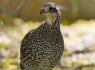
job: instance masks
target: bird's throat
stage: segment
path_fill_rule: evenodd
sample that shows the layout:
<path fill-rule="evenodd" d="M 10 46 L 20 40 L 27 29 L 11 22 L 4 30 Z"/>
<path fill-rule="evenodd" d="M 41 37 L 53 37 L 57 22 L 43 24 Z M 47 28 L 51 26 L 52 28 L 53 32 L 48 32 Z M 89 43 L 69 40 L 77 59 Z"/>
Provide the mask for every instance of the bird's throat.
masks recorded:
<path fill-rule="evenodd" d="M 53 25 L 55 21 L 56 17 L 54 16 L 45 16 L 47 17 L 46 20 L 48 25 Z"/>

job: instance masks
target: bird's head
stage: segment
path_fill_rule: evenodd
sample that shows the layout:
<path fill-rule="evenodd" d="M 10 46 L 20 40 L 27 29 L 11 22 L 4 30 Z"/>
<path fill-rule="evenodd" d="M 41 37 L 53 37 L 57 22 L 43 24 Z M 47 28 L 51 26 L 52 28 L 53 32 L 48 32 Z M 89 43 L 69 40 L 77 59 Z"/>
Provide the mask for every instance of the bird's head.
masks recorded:
<path fill-rule="evenodd" d="M 54 3 L 50 2 L 46 3 L 45 3 L 41 9 L 40 12 L 40 14 L 42 14 L 46 15 L 47 19 L 47 22 L 50 24 L 55 21 L 56 18 L 59 14 L 60 16 L 60 11 L 58 6 Z"/>

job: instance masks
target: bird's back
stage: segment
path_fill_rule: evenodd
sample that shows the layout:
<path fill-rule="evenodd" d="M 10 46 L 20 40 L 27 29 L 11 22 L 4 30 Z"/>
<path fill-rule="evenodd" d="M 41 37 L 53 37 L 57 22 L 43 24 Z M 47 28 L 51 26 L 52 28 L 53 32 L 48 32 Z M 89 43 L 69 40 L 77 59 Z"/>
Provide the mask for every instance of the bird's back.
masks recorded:
<path fill-rule="evenodd" d="M 45 23 L 41 25 L 36 29 L 29 31 L 23 40 L 21 46 L 20 50 L 21 52 L 21 65 L 28 70 L 52 70 L 53 68 L 58 62 L 59 61 L 63 51 L 64 44 L 62 35 L 60 31 L 60 28 L 56 27 L 58 26 L 52 25 L 47 25 L 46 22 Z"/>

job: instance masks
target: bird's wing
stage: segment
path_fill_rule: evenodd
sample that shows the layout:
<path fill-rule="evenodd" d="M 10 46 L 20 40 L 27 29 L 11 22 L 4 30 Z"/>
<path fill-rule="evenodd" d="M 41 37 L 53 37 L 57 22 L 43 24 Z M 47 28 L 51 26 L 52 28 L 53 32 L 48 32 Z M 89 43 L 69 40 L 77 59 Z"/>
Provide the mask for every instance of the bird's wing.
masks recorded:
<path fill-rule="evenodd" d="M 22 58 L 26 56 L 28 54 L 27 49 L 29 49 L 30 42 L 29 44 L 30 41 L 28 40 L 31 40 L 32 33 L 36 30 L 34 29 L 32 30 L 30 30 L 25 36 L 22 41 L 20 49 L 21 56 Z"/>
<path fill-rule="evenodd" d="M 29 46 L 30 45 L 29 41 L 31 38 L 32 33 L 36 30 L 34 29 L 32 30 L 30 30 L 25 36 L 22 41 L 20 49 L 20 56 L 21 54 L 20 58 L 21 60 L 26 57 L 28 53 L 27 50 L 28 49 L 29 50 L 30 49 Z M 23 69 L 24 69 L 24 67 L 20 61 L 20 68 Z"/>

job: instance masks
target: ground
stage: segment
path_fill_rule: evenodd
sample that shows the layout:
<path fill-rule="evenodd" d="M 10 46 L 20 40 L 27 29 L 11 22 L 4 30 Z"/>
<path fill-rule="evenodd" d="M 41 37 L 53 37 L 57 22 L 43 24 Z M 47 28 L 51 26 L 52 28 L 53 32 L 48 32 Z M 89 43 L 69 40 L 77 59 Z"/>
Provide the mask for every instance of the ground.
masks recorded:
<path fill-rule="evenodd" d="M 61 25 L 61 31 L 63 35 L 64 38 L 65 48 L 63 55 L 61 59 L 61 63 L 63 67 L 62 67 L 63 69 L 61 70 L 95 70 L 95 20 L 78 20 L 76 21 L 70 25 L 62 25 L 63 23 Z M 14 18 L 13 24 L 10 25 L 6 25 L 1 22 L 0 21 L 0 25 L 2 25 L 0 29 L 0 70 L 2 69 L 7 70 L 17 70 L 19 69 L 19 65 L 20 59 L 19 61 L 20 56 L 20 52 L 19 51 L 21 42 L 26 33 L 30 30 L 35 28 L 39 26 L 41 22 L 35 22 L 29 21 L 25 22 L 22 20 L 18 18 L 16 18 L 15 20 Z M 55 68 L 53 69 L 55 70 L 59 70 L 61 69 L 57 67 Z"/>

